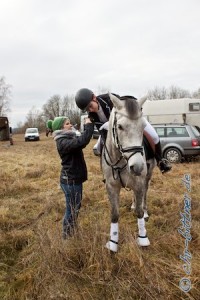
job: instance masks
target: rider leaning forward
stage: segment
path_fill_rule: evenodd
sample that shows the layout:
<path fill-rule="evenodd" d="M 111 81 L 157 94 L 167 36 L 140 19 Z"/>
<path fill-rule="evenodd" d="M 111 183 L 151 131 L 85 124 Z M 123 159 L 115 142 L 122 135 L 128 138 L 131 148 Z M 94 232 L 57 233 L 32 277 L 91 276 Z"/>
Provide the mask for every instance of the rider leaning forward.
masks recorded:
<path fill-rule="evenodd" d="M 108 128 L 107 123 L 109 119 L 111 111 L 113 107 L 112 101 L 110 99 L 109 94 L 105 94 L 97 96 L 90 90 L 86 88 L 82 88 L 76 93 L 75 100 L 78 107 L 82 110 L 88 112 L 88 116 L 95 124 L 98 130 L 100 130 Z M 162 158 L 162 153 L 160 141 L 159 137 L 157 133 L 151 124 L 146 120 L 146 125 L 144 129 L 144 134 L 148 140 L 151 146 L 153 142 L 152 148 L 154 148 L 155 156 L 159 168 L 162 173 L 167 172 L 171 170 L 171 166 L 167 160 Z M 119 98 L 120 96 L 113 94 Z M 131 98 L 136 100 L 136 98 L 132 97 Z"/>

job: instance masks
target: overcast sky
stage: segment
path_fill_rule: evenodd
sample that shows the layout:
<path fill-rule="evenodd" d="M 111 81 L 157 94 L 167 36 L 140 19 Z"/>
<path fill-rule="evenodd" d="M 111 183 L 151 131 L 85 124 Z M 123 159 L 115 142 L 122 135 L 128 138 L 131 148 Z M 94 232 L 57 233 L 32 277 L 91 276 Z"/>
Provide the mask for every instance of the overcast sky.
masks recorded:
<path fill-rule="evenodd" d="M 12 85 L 12 94 L 10 107 L 12 111 L 9 115 L 13 128 L 20 122 L 24 122 L 29 111 L 34 107 L 39 110 L 51 96 L 58 94 L 62 96 L 75 94 L 79 88 L 88 87 L 96 92 L 102 87 L 119 94 L 129 94 L 139 97 L 156 86 L 166 88 L 174 85 L 192 92 L 197 90 L 200 86 L 200 0 L 192 0 L 91 0 L 0 0 L 0 75 L 5 77 L 7 83 Z"/>

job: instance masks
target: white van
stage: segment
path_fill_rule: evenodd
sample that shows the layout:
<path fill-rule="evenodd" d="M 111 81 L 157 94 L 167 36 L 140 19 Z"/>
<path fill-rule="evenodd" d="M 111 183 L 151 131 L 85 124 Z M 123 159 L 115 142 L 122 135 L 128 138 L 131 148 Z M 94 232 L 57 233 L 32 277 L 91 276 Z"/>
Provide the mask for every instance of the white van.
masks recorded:
<path fill-rule="evenodd" d="M 30 141 L 38 141 L 40 140 L 40 136 L 39 133 L 38 128 L 27 128 L 25 132 L 25 137 L 24 135 L 25 141 L 25 142 Z"/>

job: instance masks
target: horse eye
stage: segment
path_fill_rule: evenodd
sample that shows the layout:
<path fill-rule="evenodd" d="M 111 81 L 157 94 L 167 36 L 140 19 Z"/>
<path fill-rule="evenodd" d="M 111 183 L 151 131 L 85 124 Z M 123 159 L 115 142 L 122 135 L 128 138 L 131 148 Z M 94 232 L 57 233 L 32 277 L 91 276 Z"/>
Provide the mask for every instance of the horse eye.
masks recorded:
<path fill-rule="evenodd" d="M 121 126 L 119 123 L 118 128 L 119 130 L 123 130 L 122 124 Z"/>

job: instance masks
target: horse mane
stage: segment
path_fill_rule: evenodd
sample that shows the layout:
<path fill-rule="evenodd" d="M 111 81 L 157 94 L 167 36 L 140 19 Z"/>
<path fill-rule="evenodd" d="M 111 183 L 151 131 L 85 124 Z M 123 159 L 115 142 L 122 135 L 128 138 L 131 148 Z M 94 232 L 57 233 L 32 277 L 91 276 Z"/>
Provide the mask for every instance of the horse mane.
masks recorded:
<path fill-rule="evenodd" d="M 130 119 L 134 119 L 138 117 L 138 113 L 140 110 L 139 111 L 138 101 L 137 103 L 136 98 L 129 96 L 124 96 L 119 99 L 124 100 L 125 104 L 125 108 L 128 114 L 128 116 Z"/>

